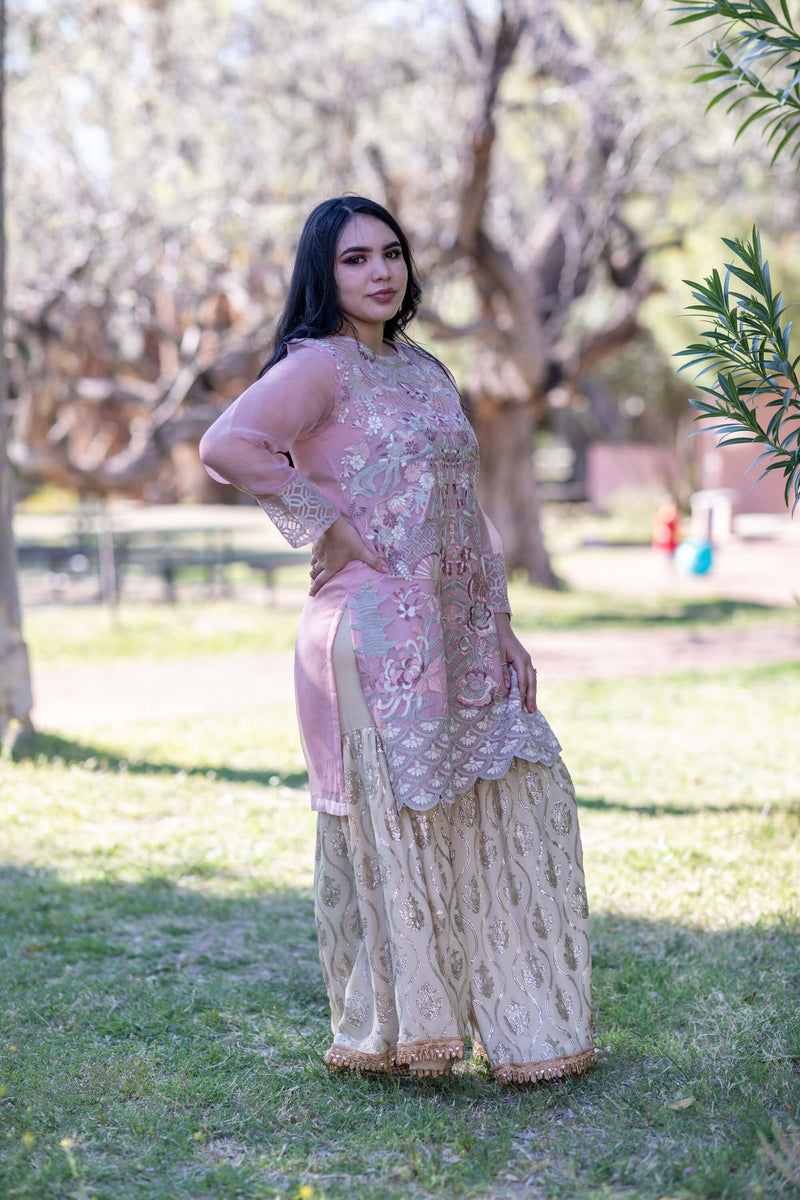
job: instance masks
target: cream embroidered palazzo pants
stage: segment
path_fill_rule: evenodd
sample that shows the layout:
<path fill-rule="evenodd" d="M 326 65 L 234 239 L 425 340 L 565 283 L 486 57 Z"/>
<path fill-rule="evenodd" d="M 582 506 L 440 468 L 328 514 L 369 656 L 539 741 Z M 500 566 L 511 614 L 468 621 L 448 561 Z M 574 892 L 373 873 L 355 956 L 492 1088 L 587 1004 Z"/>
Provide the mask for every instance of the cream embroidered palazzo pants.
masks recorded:
<path fill-rule="evenodd" d="M 582 1072 L 594 1063 L 590 998 L 591 969 L 587 906 L 575 797 L 569 774 L 560 760 L 552 768 L 515 759 L 503 780 L 478 782 L 451 805 L 443 802 L 428 812 L 397 811 L 382 748 L 360 688 L 346 613 L 334 643 L 334 666 L 339 701 L 348 816 L 318 815 L 315 869 L 315 902 L 321 964 L 330 1001 L 334 1041 L 324 1060 L 333 1068 L 379 1071 L 448 1066 L 464 1056 L 464 1033 L 470 1033 L 474 1054 L 484 1054 L 499 1082 L 519 1083 Z"/>

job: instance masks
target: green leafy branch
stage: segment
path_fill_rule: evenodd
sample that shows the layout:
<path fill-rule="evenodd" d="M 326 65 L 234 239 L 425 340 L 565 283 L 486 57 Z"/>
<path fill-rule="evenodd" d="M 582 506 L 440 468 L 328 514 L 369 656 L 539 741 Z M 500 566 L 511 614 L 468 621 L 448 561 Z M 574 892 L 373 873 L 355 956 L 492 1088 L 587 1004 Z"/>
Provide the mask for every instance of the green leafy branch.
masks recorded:
<path fill-rule="evenodd" d="M 783 293 L 773 291 L 768 263 L 763 260 L 759 234 L 754 226 L 751 239 L 722 239 L 735 258 L 726 265 L 724 278 L 716 268 L 702 283 L 686 280 L 696 302 L 687 309 L 703 316 L 711 324 L 701 331 L 700 339 L 676 355 L 687 359 L 680 369 L 700 368 L 695 381 L 704 398 L 691 400 L 700 420 L 718 420 L 710 429 L 720 435 L 720 445 L 755 443 L 767 447 L 753 465 L 769 459 L 759 478 L 775 470 L 784 472 L 786 503 L 793 497 L 792 510 L 800 503 L 800 380 L 797 372 L 800 356 L 790 359 L 791 323 L 784 324 Z M 714 371 L 714 383 L 698 382 Z M 762 426 L 759 414 L 770 417 Z"/>
<path fill-rule="evenodd" d="M 773 163 L 800 130 L 800 35 L 795 27 L 787 0 L 779 0 L 778 5 L 764 0 L 736 3 L 729 0 L 685 0 L 673 9 L 684 14 L 675 21 L 676 25 L 705 20 L 721 19 L 724 30 L 721 39 L 714 42 L 711 54 L 715 68 L 703 71 L 694 81 L 722 83 L 722 89 L 708 104 L 706 110 L 732 96 L 726 111 L 732 111 L 748 100 L 755 99 L 759 105 L 741 124 L 736 135 L 737 139 L 754 122 L 764 118 L 768 145 L 774 145 L 772 159 Z M 791 152 L 794 157 L 800 151 L 800 140 L 796 140 Z M 780 74 L 778 79 L 766 77 L 777 70 Z"/>

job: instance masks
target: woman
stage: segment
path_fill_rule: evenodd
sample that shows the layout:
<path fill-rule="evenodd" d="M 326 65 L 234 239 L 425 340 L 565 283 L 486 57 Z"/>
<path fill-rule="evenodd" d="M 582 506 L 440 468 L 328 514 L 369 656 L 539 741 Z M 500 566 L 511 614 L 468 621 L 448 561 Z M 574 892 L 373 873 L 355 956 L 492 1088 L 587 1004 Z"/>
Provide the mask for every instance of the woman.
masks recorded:
<path fill-rule="evenodd" d="M 253 495 L 293 546 L 313 543 L 310 593 L 298 631 L 295 673 L 298 713 L 314 808 L 318 813 L 315 896 L 321 962 L 331 1007 L 334 1041 L 324 1060 L 333 1069 L 442 1075 L 463 1057 L 465 1032 L 501 1082 L 518 1083 L 582 1072 L 593 1064 L 588 920 L 574 792 L 552 732 L 536 706 L 536 671 L 511 629 L 500 540 L 476 502 L 477 446 L 449 372 L 404 334 L 421 298 L 406 236 L 386 209 L 362 197 L 344 196 L 320 204 L 307 219 L 274 349 L 259 378 L 209 429 L 200 446 L 209 473 Z"/>

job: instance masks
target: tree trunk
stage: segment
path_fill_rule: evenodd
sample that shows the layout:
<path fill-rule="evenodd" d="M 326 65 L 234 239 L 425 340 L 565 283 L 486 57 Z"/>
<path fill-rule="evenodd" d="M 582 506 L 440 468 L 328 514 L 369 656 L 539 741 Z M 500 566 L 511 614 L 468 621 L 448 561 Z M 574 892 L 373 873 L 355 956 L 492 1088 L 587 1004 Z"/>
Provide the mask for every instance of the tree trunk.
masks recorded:
<path fill-rule="evenodd" d="M 474 397 L 474 426 L 481 452 L 481 466 L 479 490 L 482 505 L 501 536 L 507 572 L 522 568 L 531 583 L 550 588 L 558 587 L 560 582 L 554 572 L 541 533 L 539 493 L 533 470 L 533 437 L 536 425 L 535 409 L 532 405 L 518 402 L 498 402 L 493 399 Z"/>
<path fill-rule="evenodd" d="M 5 452 L 5 428 L 0 430 L 0 741 L 2 740 L 11 721 L 15 719 L 28 725 L 32 701 L 29 664 L 26 646 L 21 635 L 21 622 L 16 573 L 16 560 L 12 530 L 12 485 L 11 470 Z"/>
<path fill-rule="evenodd" d="M 21 635 L 21 620 L 12 525 L 13 498 L 11 469 L 6 450 L 8 376 L 3 337 L 0 349 L 0 742 L 13 719 L 29 724 L 32 699 L 27 649 Z M 5 330 L 5 237 L 4 214 L 4 94 L 5 4 L 0 0 L 0 333 Z"/>

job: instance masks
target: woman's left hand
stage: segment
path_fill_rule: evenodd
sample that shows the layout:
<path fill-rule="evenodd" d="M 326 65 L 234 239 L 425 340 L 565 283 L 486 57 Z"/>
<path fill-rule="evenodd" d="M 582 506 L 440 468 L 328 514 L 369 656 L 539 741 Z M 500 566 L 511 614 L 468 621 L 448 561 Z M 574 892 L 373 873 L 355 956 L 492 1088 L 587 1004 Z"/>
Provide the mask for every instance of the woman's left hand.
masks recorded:
<path fill-rule="evenodd" d="M 536 696 L 537 692 L 537 672 L 533 665 L 530 655 L 511 630 L 510 617 L 507 613 L 495 613 L 495 617 L 501 661 L 503 665 L 503 675 L 506 691 L 510 691 L 511 685 L 510 667 L 514 667 L 517 677 L 522 705 L 530 714 L 537 710 Z"/>

